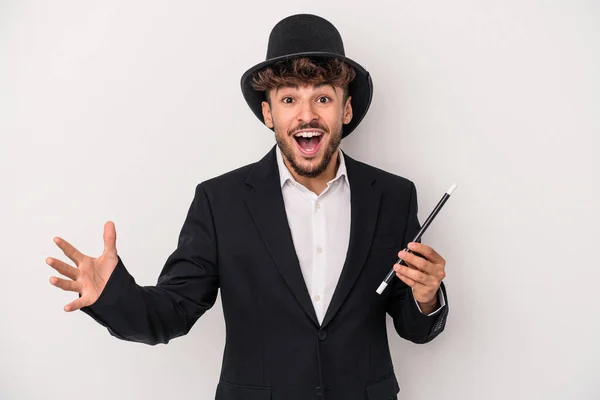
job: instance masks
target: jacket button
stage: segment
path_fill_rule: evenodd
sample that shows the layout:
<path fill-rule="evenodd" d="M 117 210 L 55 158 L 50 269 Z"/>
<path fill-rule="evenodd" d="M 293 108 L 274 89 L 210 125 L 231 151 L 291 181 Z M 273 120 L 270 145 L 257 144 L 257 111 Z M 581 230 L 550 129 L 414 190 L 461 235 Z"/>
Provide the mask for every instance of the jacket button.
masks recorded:
<path fill-rule="evenodd" d="M 315 388 L 314 391 L 317 396 L 321 396 L 323 393 L 322 388 L 318 386 L 318 387 Z"/>
<path fill-rule="evenodd" d="M 326 339 L 327 335 L 326 331 L 320 331 L 318 335 L 319 339 L 323 341 L 324 340 Z"/>

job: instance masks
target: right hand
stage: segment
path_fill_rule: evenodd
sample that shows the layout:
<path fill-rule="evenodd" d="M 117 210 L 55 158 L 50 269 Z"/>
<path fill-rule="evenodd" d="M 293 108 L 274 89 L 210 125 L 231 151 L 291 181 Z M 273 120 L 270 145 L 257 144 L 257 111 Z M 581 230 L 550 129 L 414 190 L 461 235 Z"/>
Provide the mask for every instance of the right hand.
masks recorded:
<path fill-rule="evenodd" d="M 62 238 L 55 237 L 54 241 L 67 257 L 74 262 L 77 268 L 51 257 L 46 259 L 46 263 L 63 275 L 72 280 L 64 279 L 53 276 L 49 279 L 51 284 L 66 291 L 78 292 L 80 297 L 64 307 L 64 311 L 71 312 L 95 303 L 104 289 L 109 278 L 117 265 L 118 261 L 116 246 L 116 232 L 114 223 L 108 221 L 104 227 L 104 251 L 100 257 L 94 258 L 84 255 Z"/>

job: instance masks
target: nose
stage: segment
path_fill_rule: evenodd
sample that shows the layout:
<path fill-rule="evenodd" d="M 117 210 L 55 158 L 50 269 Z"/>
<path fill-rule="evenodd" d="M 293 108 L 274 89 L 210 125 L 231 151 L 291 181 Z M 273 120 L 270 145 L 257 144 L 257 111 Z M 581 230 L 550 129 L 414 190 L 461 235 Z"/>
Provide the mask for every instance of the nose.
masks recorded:
<path fill-rule="evenodd" d="M 319 118 L 312 102 L 310 101 L 303 101 L 299 107 L 298 114 L 297 116 L 298 120 L 304 123 L 309 123 L 314 120 Z"/>

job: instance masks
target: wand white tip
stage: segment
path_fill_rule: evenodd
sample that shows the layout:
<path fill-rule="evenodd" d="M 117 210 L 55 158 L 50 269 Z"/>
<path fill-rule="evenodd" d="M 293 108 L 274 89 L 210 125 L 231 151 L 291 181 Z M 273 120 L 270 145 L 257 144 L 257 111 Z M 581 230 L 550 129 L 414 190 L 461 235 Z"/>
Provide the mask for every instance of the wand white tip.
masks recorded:
<path fill-rule="evenodd" d="M 452 194 L 455 190 L 457 187 L 457 185 L 458 184 L 454 183 L 447 192 L 448 195 L 452 195 Z"/>
<path fill-rule="evenodd" d="M 378 287 L 377 292 L 377 293 L 381 295 L 384 290 L 387 286 L 387 283 L 386 282 L 382 282 L 380 286 Z"/>

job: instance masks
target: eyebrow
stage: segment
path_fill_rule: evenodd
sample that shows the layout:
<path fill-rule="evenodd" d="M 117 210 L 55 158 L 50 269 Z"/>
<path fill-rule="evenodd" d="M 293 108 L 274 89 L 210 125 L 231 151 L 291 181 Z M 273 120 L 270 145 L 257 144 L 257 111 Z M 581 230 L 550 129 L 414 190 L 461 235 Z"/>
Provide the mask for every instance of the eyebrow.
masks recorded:
<path fill-rule="evenodd" d="M 330 86 L 333 90 L 335 93 L 335 88 L 332 83 L 328 82 L 323 82 L 313 85 L 314 90 L 315 89 L 318 89 L 324 86 Z M 284 85 L 286 86 L 278 87 L 277 86 L 276 93 L 277 94 L 280 88 L 295 88 L 296 90 L 298 89 L 298 85 Z"/>

